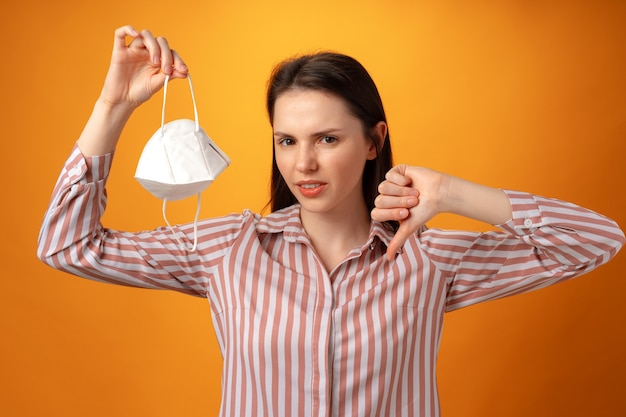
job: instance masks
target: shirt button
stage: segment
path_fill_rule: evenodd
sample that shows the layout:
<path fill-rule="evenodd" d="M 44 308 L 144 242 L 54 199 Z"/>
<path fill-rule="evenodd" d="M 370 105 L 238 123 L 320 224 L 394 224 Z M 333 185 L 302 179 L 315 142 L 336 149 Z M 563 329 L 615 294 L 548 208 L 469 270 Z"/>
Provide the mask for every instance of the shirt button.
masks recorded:
<path fill-rule="evenodd" d="M 526 218 L 523 223 L 526 228 L 531 228 L 533 225 L 533 223 L 531 219 L 530 218 Z"/>

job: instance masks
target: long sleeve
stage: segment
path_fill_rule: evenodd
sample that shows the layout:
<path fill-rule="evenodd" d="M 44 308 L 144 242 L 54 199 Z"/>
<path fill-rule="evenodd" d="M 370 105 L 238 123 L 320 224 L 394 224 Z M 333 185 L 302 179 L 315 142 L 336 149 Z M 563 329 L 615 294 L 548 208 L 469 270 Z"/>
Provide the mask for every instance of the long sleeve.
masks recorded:
<path fill-rule="evenodd" d="M 609 261 L 624 245 L 624 234 L 614 221 L 592 211 L 570 203 L 519 192 L 505 191 L 510 199 L 514 218 L 499 227 L 502 231 L 476 233 L 430 229 L 423 232 L 420 238 L 420 243 L 438 269 L 442 270 L 448 281 L 446 310 L 453 310 L 480 302 L 525 292 L 584 274 Z"/>
<path fill-rule="evenodd" d="M 129 286 L 158 289 L 168 289 L 199 296 L 205 296 L 213 265 L 217 265 L 241 230 L 245 215 L 234 215 L 203 221 L 198 226 L 198 237 L 202 242 L 195 252 L 185 252 L 176 237 L 188 242 L 192 233 L 190 225 L 131 233 L 105 228 L 100 222 L 107 203 L 106 183 L 114 154 L 85 158 L 76 145 L 63 168 L 55 186 L 39 235 L 37 256 L 45 263 L 59 270 L 90 279 Z"/>
<path fill-rule="evenodd" d="M 403 251 L 392 261 L 386 260 L 386 246 L 393 234 L 381 224 L 373 224 L 368 242 L 353 250 L 335 270 L 326 271 L 300 221 L 300 207 L 295 205 L 262 217 L 245 212 L 198 222 L 198 249 L 191 254 L 182 249 L 173 234 L 189 241 L 193 234 L 191 225 L 133 233 L 116 231 L 102 227 L 100 220 L 106 204 L 105 184 L 113 155 L 86 158 L 75 148 L 61 173 L 41 230 L 38 257 L 55 268 L 93 279 L 148 288 L 165 288 L 208 297 L 215 330 L 224 360 L 221 416 L 266 414 L 309 415 L 440 416 L 435 370 L 445 311 L 545 286 L 587 272 L 612 258 L 624 243 L 624 235 L 613 221 L 576 205 L 509 191 L 514 217 L 495 232 L 477 233 L 424 229 L 407 240 Z"/>

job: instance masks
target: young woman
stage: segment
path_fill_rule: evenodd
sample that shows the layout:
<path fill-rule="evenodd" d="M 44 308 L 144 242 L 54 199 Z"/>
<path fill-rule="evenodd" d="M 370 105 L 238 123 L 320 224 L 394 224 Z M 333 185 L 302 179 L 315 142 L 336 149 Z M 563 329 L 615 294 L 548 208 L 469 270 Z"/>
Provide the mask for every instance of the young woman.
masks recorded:
<path fill-rule="evenodd" d="M 392 166 L 388 127 L 378 91 L 364 68 L 355 59 L 335 53 L 320 53 L 289 60 L 276 67 L 268 86 L 267 107 L 273 131 L 272 213 L 265 218 L 247 211 L 199 222 L 197 251 L 186 252 L 168 228 L 136 233 L 105 229 L 100 222 L 106 202 L 105 186 L 117 140 L 132 111 L 162 87 L 167 73 L 173 78 L 186 78 L 188 68 L 164 39 L 128 26 L 117 29 L 111 64 L 99 99 L 59 178 L 41 230 L 38 252 L 40 259 L 55 268 L 92 279 L 147 288 L 164 288 L 208 298 L 215 329 L 224 359 L 221 416 L 260 415 L 297 416 L 439 416 L 435 374 L 436 357 L 445 312 L 480 302 L 539 288 L 583 274 L 610 260 L 624 244 L 624 234 L 612 220 L 573 204 L 519 192 L 494 189 L 420 167 Z M 429 229 L 423 224 L 444 211 L 498 225 L 501 231 L 483 233 Z M 176 233 L 192 240 L 193 225 L 176 226 Z"/>

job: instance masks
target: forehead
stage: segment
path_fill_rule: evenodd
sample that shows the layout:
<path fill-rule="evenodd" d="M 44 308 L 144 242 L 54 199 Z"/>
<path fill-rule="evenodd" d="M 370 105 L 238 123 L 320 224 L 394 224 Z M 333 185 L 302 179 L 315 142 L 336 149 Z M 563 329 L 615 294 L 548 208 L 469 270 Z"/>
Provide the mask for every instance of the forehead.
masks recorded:
<path fill-rule="evenodd" d="M 298 127 L 302 128 L 309 125 L 317 127 L 321 124 L 339 124 L 343 125 L 348 124 L 361 123 L 351 112 L 345 100 L 334 94 L 322 91 L 314 90 L 290 90 L 279 95 L 274 104 L 274 116 L 273 125 L 275 130 L 284 130 L 293 127 Z"/>

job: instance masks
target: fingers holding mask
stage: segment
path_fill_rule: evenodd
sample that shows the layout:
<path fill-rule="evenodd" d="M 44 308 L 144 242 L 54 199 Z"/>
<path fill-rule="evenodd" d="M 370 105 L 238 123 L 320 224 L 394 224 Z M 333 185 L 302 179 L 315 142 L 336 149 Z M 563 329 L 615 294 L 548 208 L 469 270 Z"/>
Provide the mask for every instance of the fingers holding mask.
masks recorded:
<path fill-rule="evenodd" d="M 175 50 L 171 50 L 173 60 L 172 69 L 170 76 L 173 78 L 185 78 L 188 73 L 188 68 L 180 56 Z"/>
<path fill-rule="evenodd" d="M 115 30 L 114 41 L 114 50 L 124 49 L 127 47 L 126 42 L 126 38 L 130 37 L 134 38 L 131 44 L 137 40 L 141 41 L 139 39 L 140 34 L 134 27 L 130 25 L 126 25 L 118 28 Z"/>
<path fill-rule="evenodd" d="M 108 70 L 101 96 L 106 103 L 129 105 L 136 107 L 150 98 L 153 94 L 161 89 L 168 74 L 172 78 L 186 78 L 188 73 L 187 67 L 182 59 L 176 51 L 172 50 L 167 39 L 163 37 L 156 37 L 148 30 L 139 31 L 132 26 L 128 25 L 116 29 L 111 64 Z"/>
<path fill-rule="evenodd" d="M 171 49 L 168 42 L 166 38 L 160 36 L 153 39 L 157 46 L 155 49 L 155 54 L 151 53 L 151 56 L 155 64 L 160 64 L 162 72 L 167 75 L 172 76 L 174 71 L 174 64 L 175 60 L 174 57 L 175 51 Z"/>
<path fill-rule="evenodd" d="M 139 32 L 133 27 L 129 25 L 117 29 L 116 34 L 115 49 L 128 48 L 128 50 L 137 54 L 142 54 L 147 52 L 149 61 L 156 69 L 158 68 L 163 74 L 170 75 L 171 78 L 183 78 L 187 76 L 188 68 L 178 53 L 170 47 L 168 40 L 162 36 L 155 37 L 150 30 L 145 29 Z M 125 44 L 126 37 L 133 37 L 128 45 Z"/>
<path fill-rule="evenodd" d="M 149 30 L 143 30 L 138 38 L 135 38 L 129 47 L 133 47 L 133 42 L 137 41 L 137 46 L 141 45 L 147 49 L 153 64 L 159 66 L 161 71 L 165 74 L 173 78 L 184 78 L 187 74 L 187 67 L 178 53 L 170 47 L 168 40 L 162 36 L 155 37 Z"/>

